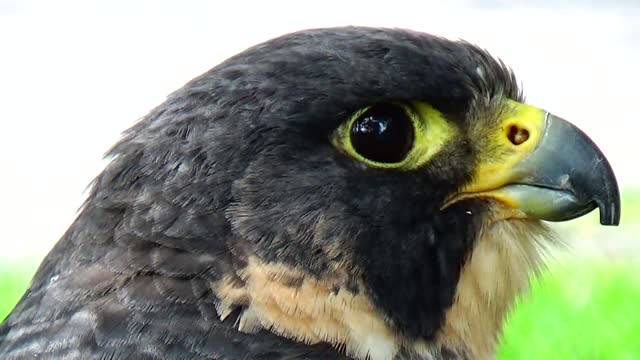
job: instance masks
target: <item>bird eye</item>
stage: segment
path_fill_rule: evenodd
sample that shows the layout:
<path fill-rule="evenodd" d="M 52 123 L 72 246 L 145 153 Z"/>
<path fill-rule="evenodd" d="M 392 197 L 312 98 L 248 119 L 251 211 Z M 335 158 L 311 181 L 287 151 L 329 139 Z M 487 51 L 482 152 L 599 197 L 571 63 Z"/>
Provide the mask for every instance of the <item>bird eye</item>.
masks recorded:
<path fill-rule="evenodd" d="M 430 105 L 422 101 L 413 101 L 404 103 L 379 103 L 364 108 L 358 111 L 339 125 L 332 134 L 330 138 L 331 143 L 341 152 L 366 165 L 371 168 L 386 169 L 394 169 L 406 171 L 416 169 L 424 165 L 452 139 L 457 132 L 457 127 L 440 112 Z"/>
<path fill-rule="evenodd" d="M 411 118 L 404 107 L 392 104 L 379 104 L 371 107 L 355 117 L 350 127 L 350 140 L 354 150 L 363 157 L 371 161 L 388 164 L 401 162 L 411 150 L 414 140 L 414 126 Z"/>

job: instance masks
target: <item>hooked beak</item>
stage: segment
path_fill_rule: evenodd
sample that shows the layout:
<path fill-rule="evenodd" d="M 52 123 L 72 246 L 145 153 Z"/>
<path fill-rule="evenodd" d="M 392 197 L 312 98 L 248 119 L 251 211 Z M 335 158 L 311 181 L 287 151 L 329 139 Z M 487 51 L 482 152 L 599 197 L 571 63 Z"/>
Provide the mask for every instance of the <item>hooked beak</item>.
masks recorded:
<path fill-rule="evenodd" d="M 445 206 L 466 198 L 492 198 L 502 203 L 512 210 L 508 217 L 529 218 L 552 221 L 566 221 L 582 216 L 599 207 L 600 223 L 604 225 L 618 225 L 620 221 L 620 196 L 617 182 L 611 166 L 600 150 L 586 134 L 569 122 L 537 108 L 508 100 L 507 108 L 496 129 L 485 141 L 483 153 L 479 157 L 472 181 L 461 189 Z"/>

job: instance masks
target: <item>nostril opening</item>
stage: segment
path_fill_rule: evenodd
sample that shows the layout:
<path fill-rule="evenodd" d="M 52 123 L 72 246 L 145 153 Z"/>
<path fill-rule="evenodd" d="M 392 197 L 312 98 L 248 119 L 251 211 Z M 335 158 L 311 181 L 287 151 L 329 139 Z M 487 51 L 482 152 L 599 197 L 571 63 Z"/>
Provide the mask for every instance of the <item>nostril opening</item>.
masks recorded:
<path fill-rule="evenodd" d="M 509 140 L 515 145 L 520 145 L 527 141 L 529 138 L 529 134 L 528 130 L 519 127 L 514 125 L 512 125 L 509 129 L 508 136 Z"/>

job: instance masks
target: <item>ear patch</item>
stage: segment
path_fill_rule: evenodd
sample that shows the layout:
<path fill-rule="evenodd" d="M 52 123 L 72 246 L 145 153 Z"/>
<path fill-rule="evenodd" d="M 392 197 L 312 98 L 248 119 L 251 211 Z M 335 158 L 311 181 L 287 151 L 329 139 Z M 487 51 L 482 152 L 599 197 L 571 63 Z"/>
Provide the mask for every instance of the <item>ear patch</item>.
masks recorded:
<path fill-rule="evenodd" d="M 310 344 L 326 342 L 358 359 L 382 360 L 402 356 L 429 359 L 440 356 L 445 352 L 469 358 L 490 358 L 494 356 L 495 346 L 504 319 L 517 295 L 528 289 L 530 274 L 543 268 L 545 249 L 550 243 L 550 230 L 538 221 L 512 220 L 494 222 L 489 220 L 482 229 L 471 256 L 462 270 L 454 303 L 446 314 L 444 326 L 433 343 L 408 339 L 398 332 L 374 306 L 364 285 L 346 274 L 337 271 L 330 277 L 318 279 L 298 269 L 284 265 L 264 263 L 255 256 L 249 256 L 241 268 L 211 285 L 217 297 L 216 309 L 222 320 L 235 310 L 243 308 L 236 323 L 239 331 L 251 334 L 263 329 L 294 340 Z M 353 290 L 353 282 L 357 283 L 357 291 Z"/>
<path fill-rule="evenodd" d="M 217 309 L 220 317 L 224 318 L 240 305 L 244 309 L 238 320 L 237 325 L 240 331 L 252 333 L 262 329 L 266 329 L 280 335 L 309 344 L 325 342 L 344 349 L 348 355 L 361 359 L 390 359 L 397 353 L 403 341 L 396 335 L 380 313 L 375 309 L 365 291 L 351 292 L 347 285 L 354 281 L 341 276 L 324 279 L 316 279 L 296 269 L 278 264 L 265 264 L 252 255 L 244 268 L 238 271 L 238 277 L 229 276 L 218 282 L 211 284 L 218 298 Z"/>

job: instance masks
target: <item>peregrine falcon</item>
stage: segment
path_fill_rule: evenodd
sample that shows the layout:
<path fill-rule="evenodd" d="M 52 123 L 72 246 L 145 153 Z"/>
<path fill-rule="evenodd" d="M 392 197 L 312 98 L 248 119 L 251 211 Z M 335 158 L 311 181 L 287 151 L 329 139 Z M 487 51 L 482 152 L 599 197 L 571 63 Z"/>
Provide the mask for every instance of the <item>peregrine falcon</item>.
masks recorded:
<path fill-rule="evenodd" d="M 243 51 L 186 84 L 126 132 L 108 154 L 111 161 L 96 179 L 76 220 L 43 261 L 23 298 L 0 326 L 0 359 L 485 359 L 493 357 L 501 325 L 516 296 L 527 289 L 529 276 L 540 269 L 553 237 L 543 221 L 568 221 L 598 208 L 602 225 L 617 225 L 620 218 L 620 195 L 612 168 L 598 147 L 573 124 L 526 103 L 512 70 L 484 50 L 469 43 L 406 30 L 346 27 L 302 31 L 276 38 Z"/>

